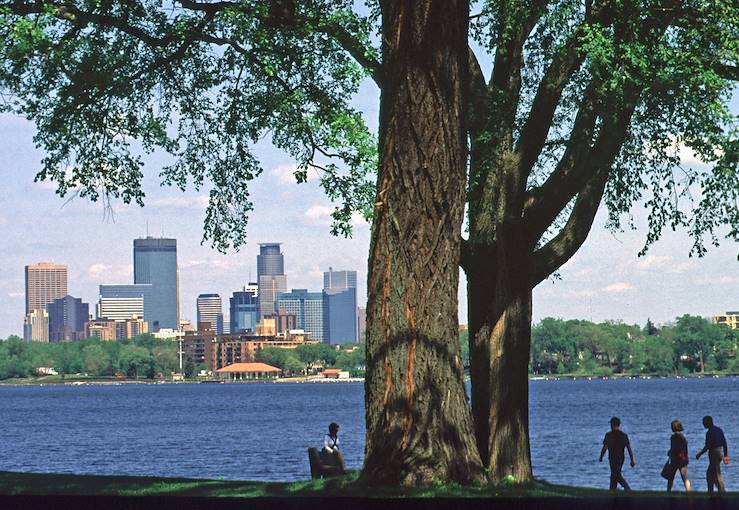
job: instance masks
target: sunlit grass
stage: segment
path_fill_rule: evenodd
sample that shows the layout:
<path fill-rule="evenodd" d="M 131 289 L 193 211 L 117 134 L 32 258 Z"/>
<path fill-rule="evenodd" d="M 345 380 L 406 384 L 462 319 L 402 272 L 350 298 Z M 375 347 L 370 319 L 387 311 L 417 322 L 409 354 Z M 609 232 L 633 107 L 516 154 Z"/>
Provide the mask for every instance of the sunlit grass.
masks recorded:
<path fill-rule="evenodd" d="M 529 497 L 596 498 L 614 496 L 607 490 L 557 485 L 537 480 L 521 484 L 510 481 L 479 487 L 472 487 L 441 483 L 425 488 L 408 489 L 388 487 L 382 488 L 364 486 L 359 476 L 359 471 L 353 471 L 344 476 L 320 480 L 309 480 L 293 482 L 269 482 L 122 476 L 95 476 L 85 475 L 0 472 L 0 495 L 90 495 L 219 497 L 242 498 L 269 497 L 319 497 L 452 498 Z M 619 496 L 666 497 L 665 491 L 634 491 L 630 493 L 618 492 Z M 685 493 L 674 493 L 672 497 L 685 497 Z M 692 493 L 697 497 L 706 497 L 706 493 Z"/>

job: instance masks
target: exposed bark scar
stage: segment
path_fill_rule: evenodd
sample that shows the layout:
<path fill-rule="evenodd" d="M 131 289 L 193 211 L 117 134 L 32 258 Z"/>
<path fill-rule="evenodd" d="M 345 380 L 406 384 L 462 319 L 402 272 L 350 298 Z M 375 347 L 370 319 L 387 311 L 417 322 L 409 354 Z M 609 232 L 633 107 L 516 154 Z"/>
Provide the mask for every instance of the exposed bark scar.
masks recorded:
<path fill-rule="evenodd" d="M 403 421 L 403 438 L 401 442 L 401 450 L 405 450 L 409 446 L 411 429 L 413 428 L 413 416 L 412 411 L 415 394 L 415 377 L 416 355 L 418 336 L 416 326 L 416 314 L 406 297 L 406 317 L 410 327 L 411 335 L 406 372 L 406 389 L 407 393 L 406 402 L 406 415 Z"/>

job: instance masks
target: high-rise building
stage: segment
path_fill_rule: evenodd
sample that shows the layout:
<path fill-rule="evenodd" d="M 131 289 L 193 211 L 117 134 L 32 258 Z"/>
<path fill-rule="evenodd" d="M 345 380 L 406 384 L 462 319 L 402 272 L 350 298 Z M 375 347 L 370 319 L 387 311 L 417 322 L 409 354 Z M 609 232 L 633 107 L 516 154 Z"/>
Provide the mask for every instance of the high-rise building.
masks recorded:
<path fill-rule="evenodd" d="M 260 252 L 257 258 L 257 271 L 258 295 L 259 309 L 260 319 L 273 314 L 277 312 L 276 305 L 276 301 L 279 294 L 287 290 L 287 281 L 284 271 L 284 256 L 280 251 L 281 243 L 262 243 L 260 246 Z"/>
<path fill-rule="evenodd" d="M 222 334 L 227 335 L 231 333 L 230 317 L 230 313 L 226 312 L 225 311 L 222 315 Z"/>
<path fill-rule="evenodd" d="M 260 243 L 260 252 L 257 258 L 257 276 L 258 278 L 263 275 L 280 275 L 284 274 L 284 256 L 280 250 L 281 243 Z"/>
<path fill-rule="evenodd" d="M 296 317 L 297 327 L 304 330 L 308 338 L 318 340 L 323 342 L 325 334 L 324 329 L 324 316 L 323 293 L 319 292 L 308 292 L 307 289 L 292 289 L 292 291 L 280 294 L 278 298 L 278 309 L 283 310 Z"/>
<path fill-rule="evenodd" d="M 49 342 L 49 317 L 48 312 L 44 309 L 34 309 L 27 314 L 24 321 L 24 339 L 28 341 Z"/>
<path fill-rule="evenodd" d="M 157 331 L 161 328 L 170 328 L 175 329 L 179 327 L 180 314 L 179 295 L 179 277 L 177 261 L 177 243 L 175 239 L 146 237 L 134 240 L 133 252 L 134 256 L 134 284 L 151 284 L 151 309 L 150 327 L 151 331 Z"/>
<path fill-rule="evenodd" d="M 101 319 L 118 320 L 124 320 L 136 318 L 140 318 L 144 320 L 144 297 L 122 297 L 112 298 L 100 297 L 98 305 L 97 318 Z"/>
<path fill-rule="evenodd" d="M 63 265 L 46 262 L 41 263 L 25 266 L 26 315 L 35 310 L 46 310 L 47 305 L 51 303 L 56 299 L 62 298 L 68 294 L 68 275 L 67 266 Z"/>
<path fill-rule="evenodd" d="M 350 288 L 357 289 L 357 271 L 346 271 L 348 270 L 335 271 L 330 267 L 328 272 L 324 272 L 324 282 L 323 289 L 331 289 L 342 290 Z"/>
<path fill-rule="evenodd" d="M 151 326 L 153 320 L 152 299 L 152 294 L 153 286 L 150 284 L 105 284 L 99 286 L 100 298 L 113 299 L 118 299 L 122 298 L 129 299 L 139 299 L 143 300 L 143 316 L 137 308 L 136 315 L 144 319 Z M 100 305 L 98 302 L 98 308 L 97 317 L 102 317 L 99 309 Z M 133 316 L 128 314 L 127 318 Z"/>
<path fill-rule="evenodd" d="M 358 341 L 362 342 L 366 340 L 366 307 L 358 307 L 357 310 L 358 334 Z"/>
<path fill-rule="evenodd" d="M 217 335 L 223 334 L 223 324 L 222 301 L 219 294 L 200 294 L 197 298 L 196 302 L 197 306 L 197 322 L 199 326 L 202 323 L 209 322 L 211 325 L 211 329 L 215 329 Z"/>
<path fill-rule="evenodd" d="M 73 341 L 83 339 L 85 334 L 85 324 L 89 319 L 89 303 L 83 303 L 81 299 L 68 295 L 62 298 L 55 300 L 47 306 L 49 318 L 49 342 L 56 342 Z"/>
<path fill-rule="evenodd" d="M 259 319 L 259 309 L 256 285 L 250 283 L 250 286 L 245 286 L 242 291 L 233 292 L 232 296 L 229 301 L 230 319 L 230 333 L 236 333 L 255 332 Z"/>
<path fill-rule="evenodd" d="M 335 271 L 330 267 L 328 272 L 324 272 L 324 287 L 323 291 L 324 305 L 324 342 L 336 345 L 357 342 L 357 301 L 356 297 L 357 271 Z"/>

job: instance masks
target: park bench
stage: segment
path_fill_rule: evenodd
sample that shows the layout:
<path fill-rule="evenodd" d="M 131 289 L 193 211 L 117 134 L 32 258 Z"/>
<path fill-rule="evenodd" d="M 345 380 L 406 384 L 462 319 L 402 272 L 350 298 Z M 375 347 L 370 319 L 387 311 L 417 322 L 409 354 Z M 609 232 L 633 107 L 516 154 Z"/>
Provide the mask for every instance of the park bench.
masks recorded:
<path fill-rule="evenodd" d="M 318 479 L 332 476 L 336 476 L 340 474 L 340 468 L 337 466 L 325 464 L 321 459 L 318 448 L 312 447 L 308 449 L 308 455 L 312 480 L 313 479 Z"/>

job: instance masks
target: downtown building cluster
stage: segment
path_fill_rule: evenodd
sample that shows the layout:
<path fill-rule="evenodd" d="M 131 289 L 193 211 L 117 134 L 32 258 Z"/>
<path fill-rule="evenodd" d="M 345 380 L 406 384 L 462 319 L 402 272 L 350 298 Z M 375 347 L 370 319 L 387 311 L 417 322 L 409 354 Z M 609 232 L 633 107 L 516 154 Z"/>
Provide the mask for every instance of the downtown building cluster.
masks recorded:
<path fill-rule="evenodd" d="M 197 321 L 195 325 L 180 317 L 179 279 L 176 239 L 146 237 L 133 240 L 134 282 L 129 284 L 101 284 L 93 318 L 90 305 L 68 294 L 68 274 L 66 265 L 43 262 L 25 267 L 26 307 L 24 323 L 24 339 L 45 342 L 73 341 L 93 337 L 108 340 L 124 339 L 149 332 L 160 338 L 175 338 L 204 331 L 220 336 L 229 334 L 287 338 L 292 336 L 336 345 L 358 341 L 363 334 L 364 308 L 357 308 L 357 271 L 329 271 L 324 273 L 323 291 L 310 292 L 306 289 L 287 290 L 287 276 L 284 270 L 284 259 L 279 243 L 261 244 L 257 262 L 257 281 L 244 285 L 230 296 L 228 312 L 224 314 L 220 294 L 202 293 L 196 299 Z"/>

